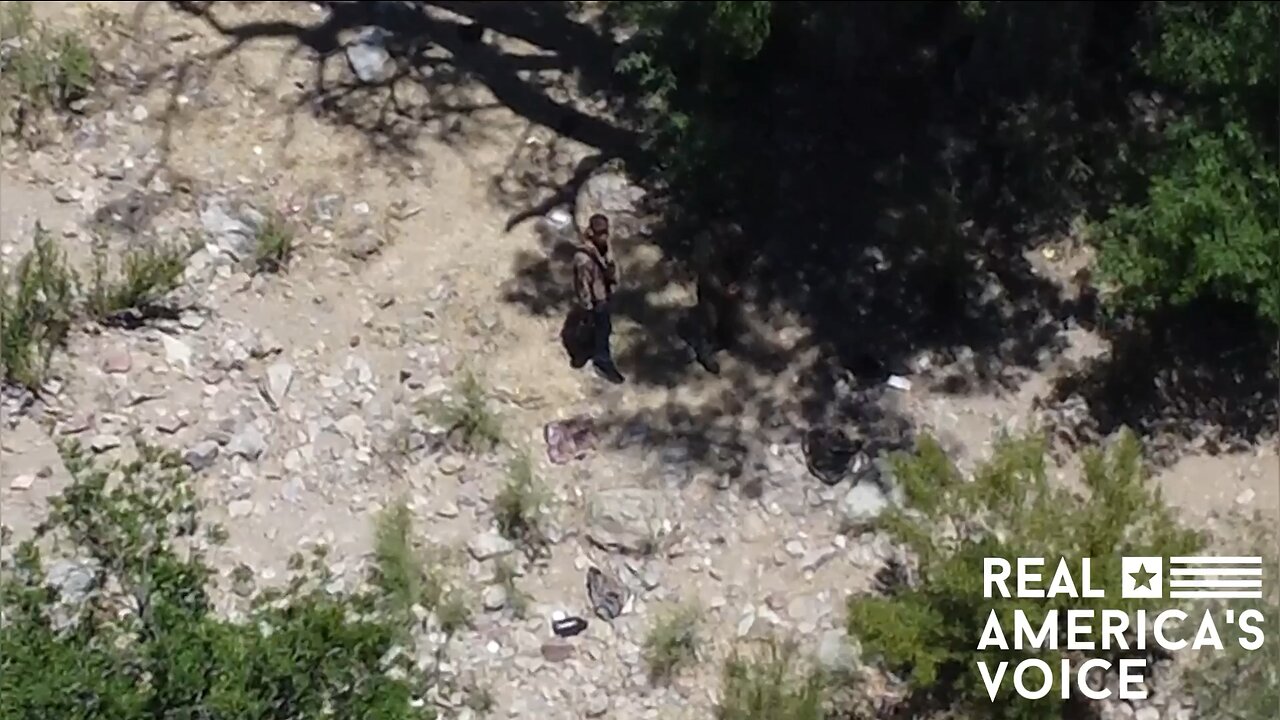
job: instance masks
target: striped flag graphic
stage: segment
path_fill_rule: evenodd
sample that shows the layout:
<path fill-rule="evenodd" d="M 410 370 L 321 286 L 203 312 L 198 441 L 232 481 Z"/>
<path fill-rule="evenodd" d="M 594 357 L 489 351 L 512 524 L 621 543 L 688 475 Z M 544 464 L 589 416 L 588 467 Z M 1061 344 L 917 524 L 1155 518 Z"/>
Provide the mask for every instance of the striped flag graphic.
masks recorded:
<path fill-rule="evenodd" d="M 1262 595 L 1262 557 L 1214 557 L 1204 556 L 1200 557 L 1170 557 L 1167 571 L 1168 579 L 1169 597 L 1173 599 L 1189 598 L 1202 599 L 1260 599 Z"/>

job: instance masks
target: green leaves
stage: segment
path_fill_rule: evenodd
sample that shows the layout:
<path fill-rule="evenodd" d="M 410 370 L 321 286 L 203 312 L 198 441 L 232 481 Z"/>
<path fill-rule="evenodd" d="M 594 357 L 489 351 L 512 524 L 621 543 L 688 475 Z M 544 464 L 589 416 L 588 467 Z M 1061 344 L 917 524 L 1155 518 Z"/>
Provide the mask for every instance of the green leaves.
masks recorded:
<path fill-rule="evenodd" d="M 409 662 L 412 654 L 393 651 L 409 638 L 401 618 L 370 613 L 375 603 L 364 595 L 334 595 L 316 588 L 312 577 L 301 573 L 285 592 L 255 604 L 245 622 L 233 622 L 216 613 L 206 588 L 213 574 L 191 542 L 199 537 L 196 507 L 185 470 L 176 456 L 144 445 L 136 462 L 95 465 L 72 443 L 61 448 L 74 483 L 54 501 L 50 521 L 40 530 L 40 543 L 51 542 L 69 557 L 91 557 L 99 571 L 87 592 L 68 607 L 42 571 L 41 555 L 34 540 L 23 543 L 0 575 L 0 609 L 6 621 L 0 631 L 0 718 L 111 720 L 160 717 L 176 720 L 246 720 L 329 716 L 367 720 L 432 719 L 435 713 L 412 699 L 427 690 L 426 681 Z M 75 623 L 54 622 L 57 617 L 74 617 Z"/>
<path fill-rule="evenodd" d="M 1137 440 L 1126 432 L 1105 451 L 1094 451 L 1086 455 L 1084 483 L 1089 495 L 1077 495 L 1047 479 L 1044 442 L 1037 436 L 1001 439 L 991 459 L 974 472 L 972 483 L 963 481 L 932 439 L 923 439 L 915 455 L 897 457 L 895 465 L 908 499 L 908 507 L 893 512 L 885 527 L 918 558 L 920 583 L 893 588 L 888 597 L 856 596 L 849 600 L 849 627 L 870 654 L 879 655 L 890 668 L 909 676 L 911 686 L 923 697 L 944 698 L 951 709 L 980 711 L 984 717 L 1041 719 L 1057 718 L 1061 708 L 1048 698 L 1029 703 L 1004 692 L 993 709 L 975 667 L 979 659 L 993 663 L 1041 656 L 1056 662 L 1056 652 L 976 650 L 989 614 L 994 611 L 1008 630 L 1016 611 L 1023 611 L 1036 628 L 1052 610 L 1149 607 L 1142 601 L 1119 600 L 1120 557 L 1191 554 L 1204 540 L 1197 534 L 1179 526 L 1157 492 L 1148 486 Z M 983 558 L 1044 557 L 1046 582 L 1062 557 L 1073 567 L 1078 582 L 1080 560 L 1091 559 L 1091 585 L 1106 590 L 1105 599 L 1058 597 L 1040 599 L 984 598 Z"/>

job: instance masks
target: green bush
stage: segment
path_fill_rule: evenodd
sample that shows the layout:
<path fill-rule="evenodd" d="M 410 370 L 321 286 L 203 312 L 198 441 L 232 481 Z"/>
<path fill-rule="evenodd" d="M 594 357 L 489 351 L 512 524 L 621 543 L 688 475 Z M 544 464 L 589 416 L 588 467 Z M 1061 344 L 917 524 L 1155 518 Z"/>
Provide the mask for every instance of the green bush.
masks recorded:
<path fill-rule="evenodd" d="M 1120 557 L 1192 555 L 1204 538 L 1179 526 L 1157 490 L 1147 484 L 1139 442 L 1126 432 L 1108 450 L 1085 453 L 1083 479 L 1087 495 L 1076 494 L 1047 478 L 1044 441 L 1037 437 L 1001 440 L 991 460 L 977 470 L 971 482 L 964 480 L 935 441 L 925 437 L 914 454 L 896 457 L 894 464 L 909 506 L 892 512 L 885 518 L 885 529 L 918 558 L 918 583 L 892 583 L 887 596 L 855 596 L 849 600 L 849 628 L 869 654 L 881 656 L 890 670 L 908 675 L 917 699 L 928 698 L 962 714 L 970 712 L 993 718 L 1046 719 L 1060 717 L 1063 708 L 1056 692 L 1034 702 L 1016 697 L 1007 681 L 992 704 L 976 668 L 979 660 L 994 664 L 1038 657 L 1057 668 L 1059 658 L 1050 651 L 976 650 L 989 615 L 993 610 L 1006 628 L 1012 628 L 1015 609 L 1023 611 L 1036 628 L 1050 610 L 1117 608 L 1124 611 L 1159 608 L 1158 601 L 1119 599 Z M 983 597 L 983 561 L 983 557 L 1044 557 L 1046 586 L 1060 557 L 1073 563 L 1090 558 L 1092 585 L 1104 589 L 1106 598 L 1005 599 Z"/>
<path fill-rule="evenodd" d="M 20 259 L 11 275 L 0 276 L 0 372 L 5 380 L 36 390 L 44 380 L 53 351 L 64 342 L 74 318 L 77 279 L 57 243 L 42 226 L 36 226 L 33 249 Z"/>
<path fill-rule="evenodd" d="M 216 614 L 208 591 L 214 575 L 197 544 L 199 521 L 188 474 L 178 456 L 143 446 L 136 462 L 92 465 L 74 444 L 62 448 L 74 482 L 52 502 L 51 516 L 35 540 L 22 542 L 0 577 L 0 718 L 126 720 L 142 717 L 187 718 L 268 718 L 331 717 L 377 720 L 434 719 L 432 707 L 419 700 L 431 686 L 401 651 L 404 634 L 399 621 L 375 610 L 382 599 L 372 594 L 332 594 L 325 591 L 323 567 L 318 561 L 309 572 L 298 572 L 285 590 L 262 594 L 243 623 Z M 91 560 L 94 578 L 85 598 L 66 608 L 45 572 L 42 555 L 51 546 L 61 555 Z"/>
<path fill-rule="evenodd" d="M 683 605 L 672 609 L 657 617 L 646 638 L 644 645 L 644 656 L 651 678 L 658 680 L 667 680 L 681 669 L 695 662 L 701 643 L 702 611 L 695 605 Z"/>
<path fill-rule="evenodd" d="M 94 278 L 86 298 L 86 307 L 90 315 L 98 319 L 108 319 L 127 311 L 145 310 L 181 284 L 190 248 L 177 243 L 149 244 L 127 250 L 122 260 L 119 277 L 114 280 L 109 279 L 106 258 L 101 250 L 95 253 Z"/>
<path fill-rule="evenodd" d="M 402 500 L 385 510 L 378 517 L 375 536 L 376 582 L 383 594 L 392 616 L 407 620 L 412 617 L 412 607 L 417 605 L 425 610 L 435 612 L 442 630 L 451 634 L 470 623 L 470 611 L 460 592 L 450 584 L 442 558 L 425 555 L 414 546 L 412 513 Z"/>
<path fill-rule="evenodd" d="M 510 463 L 507 481 L 494 499 L 493 504 L 496 523 L 500 532 L 509 539 L 523 545 L 527 553 L 536 554 L 544 548 L 546 543 L 540 523 L 541 514 L 546 503 L 546 492 L 535 476 L 531 459 L 527 453 L 521 453 Z"/>
<path fill-rule="evenodd" d="M 502 427 L 499 419 L 488 406 L 487 393 L 479 378 L 474 373 L 465 372 L 455 388 L 456 397 L 450 402 L 439 404 L 433 413 L 438 421 L 447 429 L 451 443 L 461 450 L 473 453 L 491 451 L 502 442 Z"/>
<path fill-rule="evenodd" d="M 271 214 L 258 232 L 254 252 L 254 265 L 257 272 L 279 273 L 286 270 L 294 252 L 294 230 L 279 214 Z"/>
<path fill-rule="evenodd" d="M 823 720 L 828 717 L 824 707 L 826 700 L 826 680 L 820 672 L 801 666 L 795 644 L 769 641 L 762 652 L 752 653 L 735 652 L 725 663 L 722 678 L 721 698 L 717 712 L 717 720 Z"/>
<path fill-rule="evenodd" d="M 1263 647 L 1250 652 L 1230 642 L 1224 652 L 1213 652 L 1202 665 L 1193 668 L 1185 685 L 1194 693 L 1200 717 L 1228 720 L 1268 720 L 1275 717 L 1276 708 L 1280 706 L 1280 655 L 1273 651 L 1271 644 L 1280 628 L 1280 581 L 1271 569 L 1276 568 L 1277 533 L 1274 526 L 1262 518 L 1256 518 L 1243 528 L 1253 548 L 1245 553 L 1264 557 L 1264 599 L 1219 601 L 1217 610 L 1232 609 L 1238 617 L 1243 610 L 1256 609 L 1264 615 L 1259 625 L 1265 639 Z"/>
<path fill-rule="evenodd" d="M 0 107 L 12 118 L 20 131 L 27 129 L 40 110 L 47 108 L 61 109 L 89 93 L 97 70 L 93 54 L 74 32 L 54 33 L 35 21 L 29 2 L 9 2 L 0 7 L 0 40 L 11 45 L 6 59 L 0 66 Z"/>

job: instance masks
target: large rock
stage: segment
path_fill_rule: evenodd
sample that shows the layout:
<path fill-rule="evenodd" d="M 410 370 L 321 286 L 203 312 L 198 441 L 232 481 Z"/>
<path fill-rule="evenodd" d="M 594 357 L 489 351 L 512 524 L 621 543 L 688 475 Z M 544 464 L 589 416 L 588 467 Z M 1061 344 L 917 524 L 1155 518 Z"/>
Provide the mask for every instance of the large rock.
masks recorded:
<path fill-rule="evenodd" d="M 353 71 L 363 83 L 376 84 L 387 81 L 395 73 L 395 64 L 385 45 L 391 34 L 382 27 L 365 27 L 353 42 L 346 47 L 346 55 Z"/>
<path fill-rule="evenodd" d="M 841 505 L 844 527 L 848 532 L 862 532 L 873 528 L 876 522 L 893 504 L 893 500 L 883 487 L 873 482 L 861 482 L 854 486 L 845 496 Z"/>
<path fill-rule="evenodd" d="M 265 218 L 251 207 L 243 206 L 232 212 L 227 199 L 215 195 L 200 213 L 199 219 L 203 227 L 218 250 L 228 255 L 235 261 L 242 261 L 252 256 L 257 243 L 259 231 L 265 222 Z"/>
<path fill-rule="evenodd" d="M 468 550 L 476 560 L 481 561 L 506 555 L 515 551 L 515 545 L 496 531 L 488 531 L 473 538 L 468 545 Z"/>
<path fill-rule="evenodd" d="M 633 183 L 619 170 L 605 170 L 589 177 L 580 187 L 575 200 L 574 219 L 579 230 L 585 229 L 591 216 L 599 212 L 610 218 L 612 230 L 615 236 L 633 234 L 639 230 L 639 220 L 640 204 L 645 195 L 645 191 Z"/>
<path fill-rule="evenodd" d="M 625 553 L 646 554 L 660 550 L 669 536 L 677 529 L 670 508 L 663 495 L 656 491 L 639 488 L 619 488 L 595 493 L 588 502 L 586 522 L 588 538 L 600 547 Z"/>
<path fill-rule="evenodd" d="M 823 670 L 832 673 L 846 673 L 856 670 L 860 662 L 861 651 L 857 641 L 849 638 L 843 629 L 833 629 L 824 633 L 819 642 L 816 654 L 816 659 Z"/>

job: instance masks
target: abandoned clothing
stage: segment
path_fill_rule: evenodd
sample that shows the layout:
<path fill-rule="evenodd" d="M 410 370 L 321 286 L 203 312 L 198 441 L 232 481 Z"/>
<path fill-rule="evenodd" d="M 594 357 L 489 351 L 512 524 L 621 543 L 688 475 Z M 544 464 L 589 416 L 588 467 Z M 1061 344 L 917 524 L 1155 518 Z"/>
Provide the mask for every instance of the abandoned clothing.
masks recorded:
<path fill-rule="evenodd" d="M 577 301 L 582 308 L 590 310 L 607 302 L 618 284 L 619 274 L 617 265 L 611 256 L 603 256 L 593 245 L 585 244 L 575 251 L 574 262 L 574 281 Z"/>

